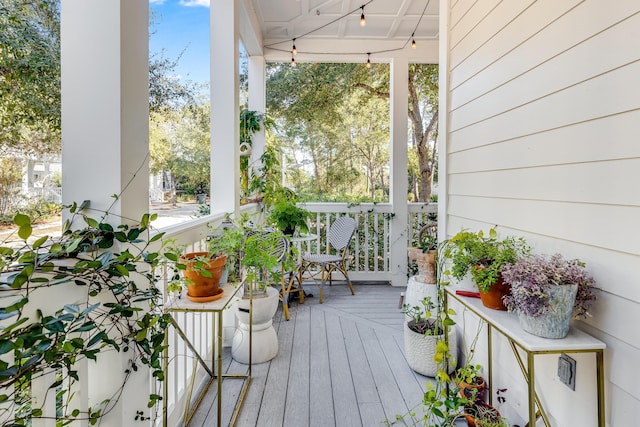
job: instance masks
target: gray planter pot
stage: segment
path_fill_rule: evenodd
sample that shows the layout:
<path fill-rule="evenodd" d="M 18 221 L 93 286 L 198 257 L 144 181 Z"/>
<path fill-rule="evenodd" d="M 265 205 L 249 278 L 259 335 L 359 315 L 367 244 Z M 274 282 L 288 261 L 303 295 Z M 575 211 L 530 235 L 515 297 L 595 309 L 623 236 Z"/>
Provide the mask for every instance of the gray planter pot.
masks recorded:
<path fill-rule="evenodd" d="M 530 316 L 518 311 L 519 322 L 523 330 L 532 334 L 545 338 L 560 339 L 566 337 L 570 328 L 570 322 L 572 317 L 578 286 L 576 283 L 571 285 L 553 285 L 550 289 L 550 297 L 549 301 L 551 308 L 549 312 L 537 317 Z"/>

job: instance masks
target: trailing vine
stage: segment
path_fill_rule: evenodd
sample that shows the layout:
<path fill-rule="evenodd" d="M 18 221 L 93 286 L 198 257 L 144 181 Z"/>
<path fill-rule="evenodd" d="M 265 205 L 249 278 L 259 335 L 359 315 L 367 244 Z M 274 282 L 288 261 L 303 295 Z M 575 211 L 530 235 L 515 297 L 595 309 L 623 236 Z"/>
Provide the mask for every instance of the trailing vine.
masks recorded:
<path fill-rule="evenodd" d="M 164 380 L 161 359 L 164 348 L 164 334 L 170 318 L 161 310 L 162 294 L 156 286 L 156 270 L 163 258 L 150 247 L 163 237 L 161 233 L 145 240 L 154 215 L 144 214 L 137 225 L 120 225 L 115 228 L 106 221 L 108 211 L 99 221 L 84 214 L 86 204 L 67 206 L 72 216 L 65 224 L 61 238 L 53 239 L 46 236 L 33 240 L 31 218 L 18 214 L 14 219 L 21 242 L 18 247 L 8 245 L 6 241 L 0 244 L 0 404 L 0 425 L 30 425 L 31 419 L 46 416 L 41 403 L 28 398 L 31 381 L 49 379 L 47 393 L 55 393 L 58 425 L 66 425 L 75 420 L 87 419 L 92 426 L 113 408 L 130 376 L 142 367 L 149 369 L 156 380 Z M 128 354 L 129 363 L 123 374 L 119 388 L 109 392 L 110 397 L 88 410 L 78 408 L 73 399 L 72 386 L 79 381 L 78 363 L 84 359 L 97 361 L 106 350 Z M 35 301 L 44 292 L 70 292 L 66 285 L 82 288 L 81 298 L 55 307 L 42 304 L 34 309 Z M 152 408 L 162 396 L 151 393 L 147 407 Z M 134 419 L 146 419 L 146 408 L 141 408 Z M 74 221 L 83 223 L 83 228 L 71 229 Z"/>

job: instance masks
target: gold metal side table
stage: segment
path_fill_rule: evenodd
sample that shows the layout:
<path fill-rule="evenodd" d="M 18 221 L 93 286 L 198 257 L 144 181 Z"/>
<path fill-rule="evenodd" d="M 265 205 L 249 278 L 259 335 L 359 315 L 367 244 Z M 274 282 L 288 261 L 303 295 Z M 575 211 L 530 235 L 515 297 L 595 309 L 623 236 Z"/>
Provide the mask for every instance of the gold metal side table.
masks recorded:
<path fill-rule="evenodd" d="M 242 288 L 242 283 L 228 283 L 223 286 L 224 293 L 220 299 L 211 302 L 201 303 L 192 302 L 184 295 L 180 298 L 172 298 L 165 303 L 165 312 L 170 314 L 178 312 L 191 313 L 213 313 L 211 322 L 212 340 L 217 350 L 212 347 L 212 354 L 211 367 L 206 363 L 203 356 L 198 352 L 174 317 L 171 315 L 171 323 L 179 336 L 198 360 L 193 364 L 192 375 L 185 404 L 183 419 L 183 425 L 187 426 L 213 381 L 217 379 L 217 426 L 222 427 L 222 378 L 233 378 L 245 380 L 231 419 L 230 426 L 235 424 L 251 381 L 251 374 L 252 364 L 250 351 L 248 369 L 246 374 L 222 374 L 223 314 L 224 310 L 230 308 L 234 298 Z M 202 366 L 210 378 L 199 394 L 192 408 L 189 408 L 194 385 L 195 374 L 198 365 Z M 163 386 L 164 405 L 163 410 L 163 426 L 167 427 L 167 409 L 166 404 L 168 396 L 168 347 L 164 355 L 163 368 L 165 375 Z M 169 330 L 167 329 L 165 336 L 165 346 L 167 346 Z M 252 322 L 250 320 L 250 349 L 252 344 L 251 339 Z M 250 301 L 250 311 L 253 306 Z"/>
<path fill-rule="evenodd" d="M 503 311 L 495 310 L 484 307 L 478 298 L 458 296 L 455 292 L 456 288 L 448 287 L 445 291 L 445 305 L 447 310 L 449 303 L 449 299 L 453 299 L 471 311 L 487 324 L 488 358 L 489 396 L 493 398 L 492 387 L 492 333 L 494 329 L 502 334 L 508 341 L 517 362 L 527 382 L 528 390 L 528 408 L 529 426 L 536 426 L 537 408 L 546 426 L 551 427 L 548 416 L 543 407 L 535 388 L 535 356 L 542 354 L 579 353 L 595 353 L 596 362 L 597 400 L 598 427 L 605 427 L 604 351 L 606 347 L 605 343 L 586 333 L 575 328 L 571 328 L 568 336 L 562 339 L 547 339 L 529 334 L 521 329 L 516 315 Z M 526 353 L 527 358 L 526 365 L 519 354 L 518 347 Z"/>

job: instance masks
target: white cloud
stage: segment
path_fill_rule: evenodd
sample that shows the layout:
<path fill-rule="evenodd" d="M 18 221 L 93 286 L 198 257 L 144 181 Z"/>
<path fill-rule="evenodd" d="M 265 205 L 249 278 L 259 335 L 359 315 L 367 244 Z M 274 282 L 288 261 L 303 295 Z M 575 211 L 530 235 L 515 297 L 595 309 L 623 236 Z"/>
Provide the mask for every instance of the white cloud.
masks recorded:
<path fill-rule="evenodd" d="M 210 7 L 210 0 L 180 0 L 179 4 L 183 6 L 189 7 L 200 6 L 206 7 Z"/>
<path fill-rule="evenodd" d="M 162 5 L 165 1 L 166 0 L 149 0 L 149 3 L 154 4 Z"/>

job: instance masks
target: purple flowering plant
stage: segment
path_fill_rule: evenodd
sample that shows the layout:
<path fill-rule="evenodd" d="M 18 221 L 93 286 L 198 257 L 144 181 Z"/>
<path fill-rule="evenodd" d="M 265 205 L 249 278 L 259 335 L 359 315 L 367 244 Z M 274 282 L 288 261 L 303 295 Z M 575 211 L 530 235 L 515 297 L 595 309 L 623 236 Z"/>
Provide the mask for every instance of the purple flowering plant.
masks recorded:
<path fill-rule="evenodd" d="M 579 284 L 572 318 L 581 319 L 590 316 L 589 309 L 592 303 L 596 299 L 594 278 L 587 273 L 584 263 L 576 259 L 567 260 L 558 253 L 552 256 L 534 255 L 521 258 L 514 263 L 505 264 L 500 270 L 504 281 L 512 286 L 511 295 L 504 297 L 504 302 L 508 310 L 520 312 L 533 317 L 538 317 L 550 311 L 549 298 L 550 286 L 557 285 Z"/>

